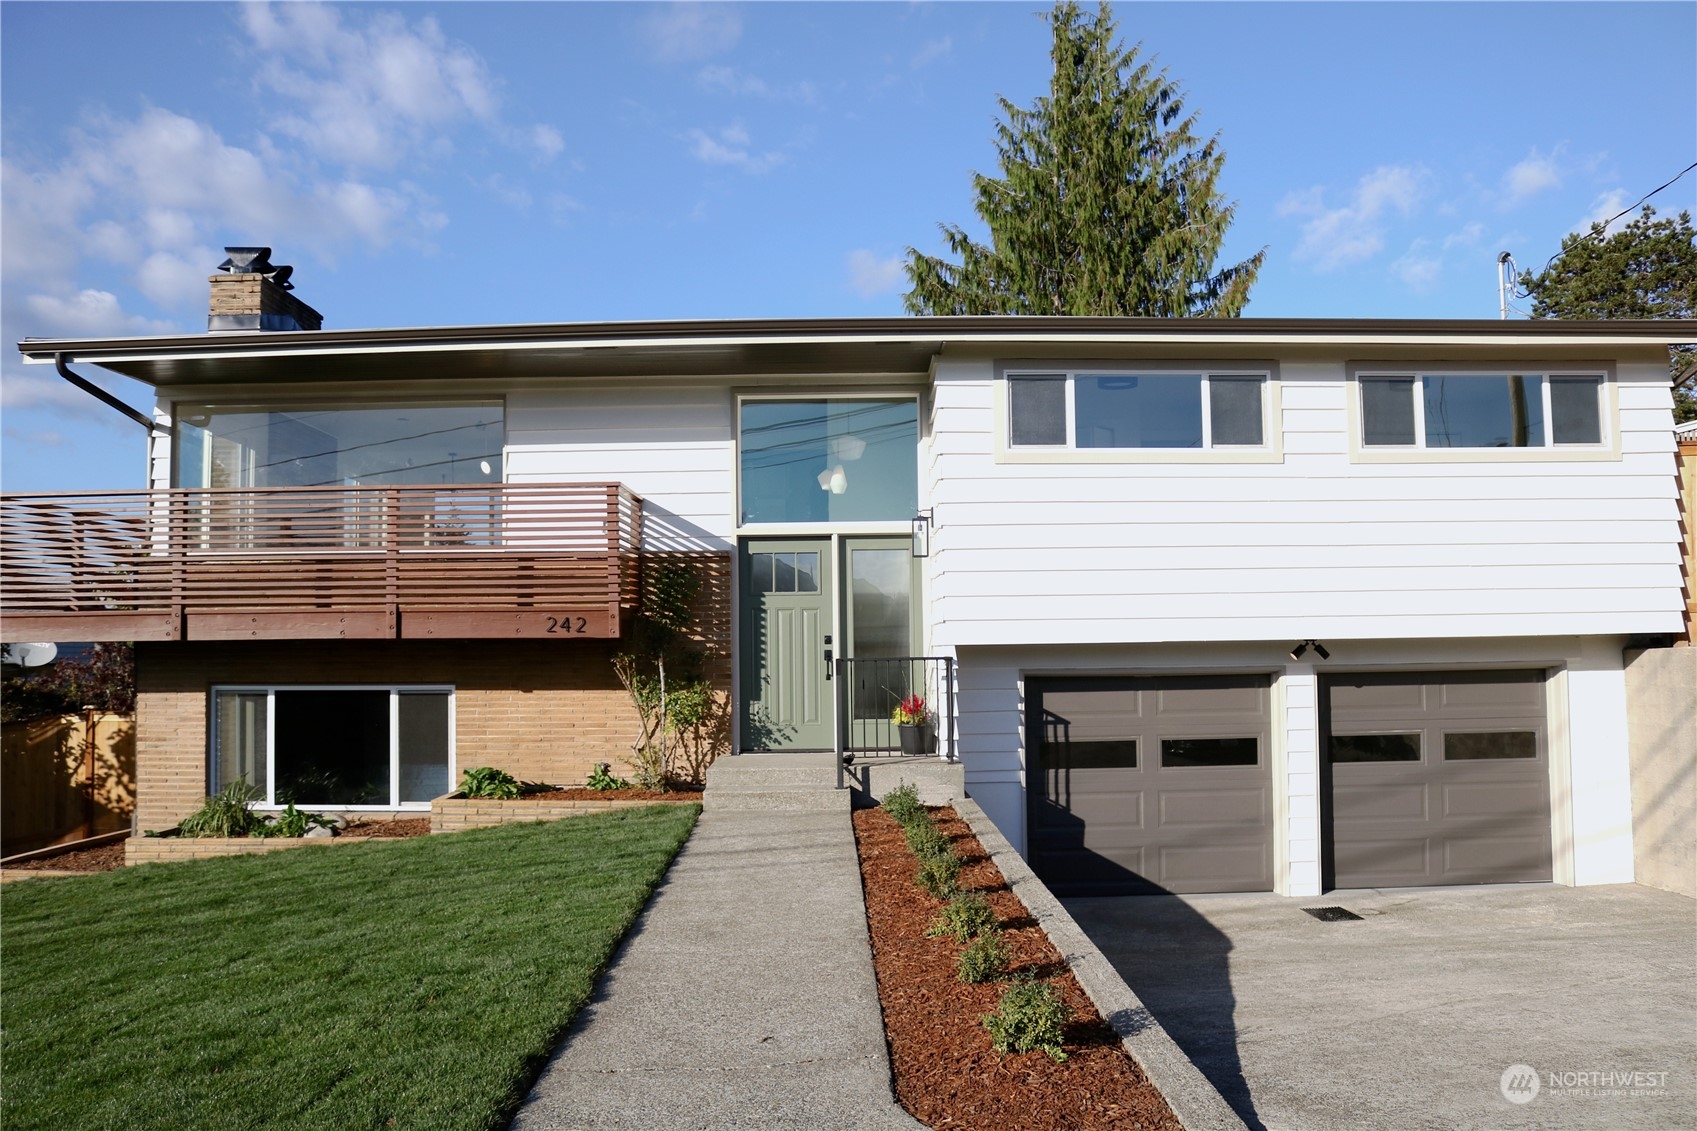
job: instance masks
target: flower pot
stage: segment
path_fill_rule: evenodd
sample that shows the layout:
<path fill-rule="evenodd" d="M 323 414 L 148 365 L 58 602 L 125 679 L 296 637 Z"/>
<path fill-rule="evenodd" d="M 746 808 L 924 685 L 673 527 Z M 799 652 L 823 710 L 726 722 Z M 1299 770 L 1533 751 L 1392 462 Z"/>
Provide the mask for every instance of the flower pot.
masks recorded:
<path fill-rule="evenodd" d="M 934 753 L 936 749 L 936 738 L 934 728 L 928 724 L 900 724 L 898 728 L 901 753 L 905 756 L 915 757 Z"/>

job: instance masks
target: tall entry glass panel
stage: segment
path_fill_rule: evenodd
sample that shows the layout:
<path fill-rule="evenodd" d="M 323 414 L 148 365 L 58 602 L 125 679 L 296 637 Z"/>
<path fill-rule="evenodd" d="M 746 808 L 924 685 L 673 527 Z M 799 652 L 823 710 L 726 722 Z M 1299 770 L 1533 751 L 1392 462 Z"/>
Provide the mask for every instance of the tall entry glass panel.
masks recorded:
<path fill-rule="evenodd" d="M 913 399 L 744 400 L 740 412 L 740 510 L 742 524 L 908 521 L 917 509 L 918 405 Z"/>
<path fill-rule="evenodd" d="M 855 659 L 857 676 L 852 697 L 853 720 L 858 728 L 869 722 L 880 726 L 887 723 L 896 705 L 915 691 L 909 658 L 919 654 L 914 615 L 914 561 L 908 543 L 877 539 L 849 539 L 844 541 L 848 567 L 848 647 L 844 654 Z"/>

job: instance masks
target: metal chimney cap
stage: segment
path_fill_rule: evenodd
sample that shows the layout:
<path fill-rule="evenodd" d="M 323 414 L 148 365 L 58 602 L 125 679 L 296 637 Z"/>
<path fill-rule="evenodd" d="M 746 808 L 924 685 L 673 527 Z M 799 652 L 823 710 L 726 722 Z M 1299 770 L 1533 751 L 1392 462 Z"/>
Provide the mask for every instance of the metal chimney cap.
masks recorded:
<path fill-rule="evenodd" d="M 255 273 L 260 274 L 270 274 L 274 269 L 268 260 L 272 250 L 270 247 L 226 247 L 227 259 L 219 265 L 219 269 L 226 272 L 237 274 Z"/>

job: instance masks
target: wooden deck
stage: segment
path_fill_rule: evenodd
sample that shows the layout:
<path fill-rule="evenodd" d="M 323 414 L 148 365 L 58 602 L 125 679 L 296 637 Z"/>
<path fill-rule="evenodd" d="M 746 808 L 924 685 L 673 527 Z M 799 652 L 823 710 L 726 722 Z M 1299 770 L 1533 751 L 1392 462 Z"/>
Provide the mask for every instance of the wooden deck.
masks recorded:
<path fill-rule="evenodd" d="M 457 639 L 615 637 L 634 588 L 641 529 L 641 500 L 618 483 L 173 490 L 0 496 L 0 640 L 39 641 L 403 638 Z"/>

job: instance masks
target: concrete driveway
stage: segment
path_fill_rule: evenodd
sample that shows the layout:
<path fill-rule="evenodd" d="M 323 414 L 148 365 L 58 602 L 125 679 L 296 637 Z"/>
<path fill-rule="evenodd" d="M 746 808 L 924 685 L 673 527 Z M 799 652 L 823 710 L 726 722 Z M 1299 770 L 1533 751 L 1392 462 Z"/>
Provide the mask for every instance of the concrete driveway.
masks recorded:
<path fill-rule="evenodd" d="M 1628 1131 L 1697 1128 L 1697 901 L 1635 885 L 1581 888 L 1517 885 L 1336 892 L 1306 900 L 1261 894 L 1067 899 L 1065 906 L 1153 1014 L 1252 1128 L 1280 1131 L 1372 1131 L 1376 1129 L 1602 1129 Z M 1536 1095 L 1520 1071 L 1520 1104 L 1505 1098 L 1505 1071 L 1527 1065 L 1537 1074 Z M 1362 920 L 1323 923 L 1301 909 L 1341 905 Z"/>

